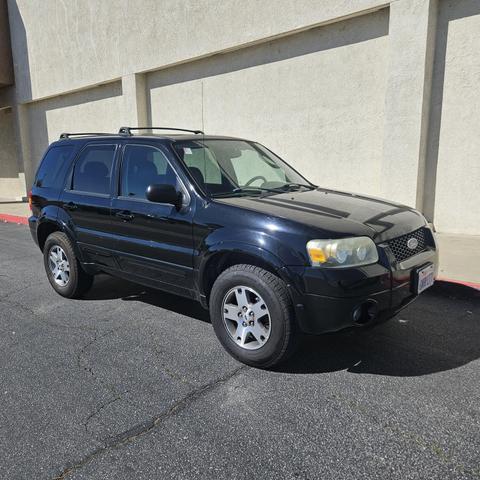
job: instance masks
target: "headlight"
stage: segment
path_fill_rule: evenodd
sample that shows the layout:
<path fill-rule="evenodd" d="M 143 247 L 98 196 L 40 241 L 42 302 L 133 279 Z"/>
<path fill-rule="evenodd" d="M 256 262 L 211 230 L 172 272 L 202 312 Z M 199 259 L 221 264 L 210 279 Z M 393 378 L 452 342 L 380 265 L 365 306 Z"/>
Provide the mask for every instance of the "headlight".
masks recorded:
<path fill-rule="evenodd" d="M 333 267 L 348 267 L 366 265 L 378 262 L 378 254 L 376 246 L 370 238 L 366 237 L 353 237 L 334 240 L 310 240 L 307 244 L 307 250 L 312 266 Z"/>

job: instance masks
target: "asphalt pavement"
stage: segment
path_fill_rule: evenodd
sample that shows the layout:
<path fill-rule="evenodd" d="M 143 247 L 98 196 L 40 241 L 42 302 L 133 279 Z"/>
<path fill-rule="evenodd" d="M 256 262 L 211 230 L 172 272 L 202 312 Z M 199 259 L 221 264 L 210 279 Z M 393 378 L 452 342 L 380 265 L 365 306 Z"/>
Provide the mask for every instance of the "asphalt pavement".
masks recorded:
<path fill-rule="evenodd" d="M 390 322 L 371 330 L 360 330 L 303 339 L 297 354 L 286 364 L 273 371 L 262 371 L 241 365 L 227 355 L 217 341 L 206 312 L 194 302 L 101 275 L 85 300 L 67 300 L 54 293 L 45 276 L 41 253 L 33 243 L 26 226 L 1 223 L 0 228 L 0 479 L 246 479 L 263 478 L 294 479 L 417 479 L 480 478 L 480 292 L 459 285 L 438 283 Z"/>

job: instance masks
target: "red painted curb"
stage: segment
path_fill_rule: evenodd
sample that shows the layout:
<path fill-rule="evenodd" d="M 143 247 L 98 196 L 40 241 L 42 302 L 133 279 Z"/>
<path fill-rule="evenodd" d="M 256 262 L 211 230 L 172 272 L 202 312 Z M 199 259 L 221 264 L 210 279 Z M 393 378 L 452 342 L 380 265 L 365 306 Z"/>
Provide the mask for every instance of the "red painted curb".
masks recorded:
<path fill-rule="evenodd" d="M 27 225 L 28 223 L 28 219 L 27 217 L 11 215 L 7 214 L 1 214 L 0 212 L 0 221 L 2 221 L 12 223 L 22 224 Z"/>
<path fill-rule="evenodd" d="M 437 277 L 436 281 L 439 281 L 457 284 L 480 290 L 480 284 L 478 283 L 461 281 L 459 280 L 455 280 L 441 277 Z"/>

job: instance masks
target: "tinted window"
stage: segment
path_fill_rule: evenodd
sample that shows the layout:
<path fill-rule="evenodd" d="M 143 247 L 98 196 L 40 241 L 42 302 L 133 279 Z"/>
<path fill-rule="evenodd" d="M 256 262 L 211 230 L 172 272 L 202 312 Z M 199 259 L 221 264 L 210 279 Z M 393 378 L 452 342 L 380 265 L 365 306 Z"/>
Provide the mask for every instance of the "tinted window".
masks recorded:
<path fill-rule="evenodd" d="M 100 194 L 109 194 L 110 190 L 110 181 L 115 150 L 115 145 L 92 145 L 85 148 L 81 153 L 75 165 L 72 182 L 72 189 L 75 190 Z"/>
<path fill-rule="evenodd" d="M 40 166 L 37 173 L 35 184 L 38 187 L 59 187 L 58 183 L 64 181 L 65 174 L 70 164 L 70 160 L 74 147 L 72 146 L 57 146 L 49 149 Z"/>
<path fill-rule="evenodd" d="M 178 187 L 176 175 L 163 152 L 153 147 L 137 145 L 126 145 L 124 152 L 121 173 L 121 182 L 120 195 L 135 198 L 146 198 L 146 189 L 151 184 L 170 184 Z"/>

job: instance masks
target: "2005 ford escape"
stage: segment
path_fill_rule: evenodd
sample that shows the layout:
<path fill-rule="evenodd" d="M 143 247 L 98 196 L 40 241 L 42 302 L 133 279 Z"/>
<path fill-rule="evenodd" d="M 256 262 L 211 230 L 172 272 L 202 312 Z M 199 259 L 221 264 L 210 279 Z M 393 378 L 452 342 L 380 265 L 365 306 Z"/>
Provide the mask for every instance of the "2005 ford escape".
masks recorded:
<path fill-rule="evenodd" d="M 433 283 L 437 268 L 437 253 L 433 231 L 419 211 L 384 200 L 317 187 L 308 181 L 271 151 L 256 142 L 228 137 L 208 136 L 199 131 L 182 130 L 182 135 L 132 135 L 134 128 L 122 127 L 119 134 L 64 134 L 48 148 L 38 170 L 30 196 L 32 215 L 29 220 L 32 236 L 43 252 L 46 272 L 51 285 L 61 295 L 72 298 L 81 296 L 91 286 L 95 273 L 104 272 L 200 301 L 209 310 L 214 329 L 222 345 L 238 360 L 254 366 L 269 367 L 285 359 L 292 350 L 298 332 L 315 334 L 376 323 L 391 317 Z M 148 132 L 160 130 L 149 126 Z"/>

